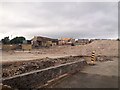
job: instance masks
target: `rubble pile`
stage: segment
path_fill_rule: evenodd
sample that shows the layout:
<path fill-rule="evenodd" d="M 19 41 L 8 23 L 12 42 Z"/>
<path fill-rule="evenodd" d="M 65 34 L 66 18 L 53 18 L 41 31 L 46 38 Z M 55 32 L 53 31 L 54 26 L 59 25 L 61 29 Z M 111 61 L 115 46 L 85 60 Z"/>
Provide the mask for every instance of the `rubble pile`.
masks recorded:
<path fill-rule="evenodd" d="M 30 72 L 31 71 L 43 69 L 49 67 L 58 65 L 63 64 L 70 62 L 71 62 L 75 61 L 80 60 L 81 57 L 79 56 L 68 56 L 70 57 L 60 58 L 56 58 L 52 59 L 54 58 L 49 58 L 47 57 L 42 59 L 38 59 L 30 61 L 18 62 L 3 64 L 2 67 L 2 73 L 3 71 L 2 75 L 3 79 L 5 77 L 9 77 L 17 75 L 24 73 Z"/>

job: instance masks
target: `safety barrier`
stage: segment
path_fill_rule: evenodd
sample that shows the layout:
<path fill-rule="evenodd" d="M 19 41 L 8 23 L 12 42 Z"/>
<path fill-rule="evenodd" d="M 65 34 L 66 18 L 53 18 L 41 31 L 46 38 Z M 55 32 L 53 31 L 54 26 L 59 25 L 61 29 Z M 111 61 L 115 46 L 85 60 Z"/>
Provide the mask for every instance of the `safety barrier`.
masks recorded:
<path fill-rule="evenodd" d="M 93 51 L 91 57 L 91 63 L 89 63 L 94 65 L 96 60 L 95 53 L 95 51 Z"/>

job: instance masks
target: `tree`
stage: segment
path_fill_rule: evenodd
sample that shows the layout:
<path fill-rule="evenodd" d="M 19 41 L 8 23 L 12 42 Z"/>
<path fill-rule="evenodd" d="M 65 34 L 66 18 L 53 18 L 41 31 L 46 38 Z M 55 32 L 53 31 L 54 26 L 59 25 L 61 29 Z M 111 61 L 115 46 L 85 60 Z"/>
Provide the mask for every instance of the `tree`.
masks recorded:
<path fill-rule="evenodd" d="M 19 37 L 16 37 L 11 40 L 10 41 L 11 44 L 22 44 L 25 39 L 26 41 L 25 37 L 21 37 L 23 36 Z"/>
<path fill-rule="evenodd" d="M 1 40 L 3 44 L 10 44 L 10 40 L 9 37 L 3 37 L 5 38 Z"/>

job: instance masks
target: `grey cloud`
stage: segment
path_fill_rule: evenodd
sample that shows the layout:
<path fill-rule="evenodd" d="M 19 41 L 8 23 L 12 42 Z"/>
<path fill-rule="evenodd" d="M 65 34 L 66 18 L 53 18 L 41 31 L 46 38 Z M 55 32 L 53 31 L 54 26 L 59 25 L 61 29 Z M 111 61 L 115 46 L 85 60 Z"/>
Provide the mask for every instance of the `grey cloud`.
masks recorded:
<path fill-rule="evenodd" d="M 1 9 L 5 10 L 5 12 L 3 17 L 6 18 L 2 24 L 0 25 L 1 33 L 3 32 L 3 31 L 7 33 L 5 35 L 11 34 L 20 33 L 20 35 L 25 35 L 29 38 L 36 35 L 43 35 L 52 37 L 56 38 L 60 37 L 64 37 L 83 38 L 94 38 L 92 37 L 99 38 L 108 38 L 108 37 L 112 38 L 117 37 L 117 32 L 118 28 L 117 24 L 118 22 L 117 13 L 117 3 L 101 2 L 100 3 L 96 2 L 92 3 L 93 2 L 85 2 L 87 3 L 79 2 L 43 2 L 35 3 L 37 2 L 28 3 L 30 2 L 24 3 L 17 3 L 11 2 L 13 3 L 4 3 L 4 8 Z M 8 14 L 10 15 L 5 15 Z"/>

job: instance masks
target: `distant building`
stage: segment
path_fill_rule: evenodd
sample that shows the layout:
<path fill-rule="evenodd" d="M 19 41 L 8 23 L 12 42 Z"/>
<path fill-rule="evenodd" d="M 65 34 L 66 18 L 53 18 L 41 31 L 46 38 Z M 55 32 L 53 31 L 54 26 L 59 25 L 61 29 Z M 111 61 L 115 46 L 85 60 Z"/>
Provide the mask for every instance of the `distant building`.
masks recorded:
<path fill-rule="evenodd" d="M 31 50 L 32 49 L 31 40 L 24 40 L 22 44 L 0 44 L 0 46 L 2 49 L 3 50 L 9 51 L 10 50 Z"/>
<path fill-rule="evenodd" d="M 59 40 L 59 45 L 70 45 L 75 42 L 75 39 L 69 38 L 62 38 L 60 39 Z"/>
<path fill-rule="evenodd" d="M 54 39 L 46 37 L 38 36 L 33 36 L 35 37 L 31 40 L 33 48 L 45 47 L 49 47 L 54 45 L 58 45 L 58 39 Z"/>
<path fill-rule="evenodd" d="M 84 45 L 90 43 L 90 40 L 88 39 L 78 39 L 74 42 L 79 45 Z"/>

